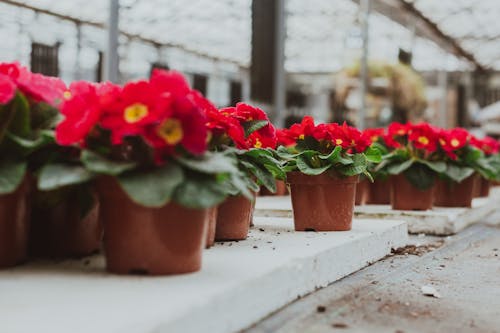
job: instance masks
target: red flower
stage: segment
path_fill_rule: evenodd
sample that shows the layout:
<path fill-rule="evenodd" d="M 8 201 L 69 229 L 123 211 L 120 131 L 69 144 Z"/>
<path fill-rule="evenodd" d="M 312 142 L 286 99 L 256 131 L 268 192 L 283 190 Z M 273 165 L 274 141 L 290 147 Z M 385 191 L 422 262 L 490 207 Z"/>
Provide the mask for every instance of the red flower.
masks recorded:
<path fill-rule="evenodd" d="M 113 144 L 119 144 L 123 142 L 123 138 L 127 136 L 140 135 L 144 134 L 145 127 L 155 123 L 161 119 L 167 118 L 170 110 L 169 105 L 172 101 L 171 96 L 160 94 L 158 90 L 147 81 L 137 81 L 125 85 L 118 96 L 112 95 L 115 99 L 112 98 L 107 101 L 109 109 L 106 109 L 101 121 L 102 127 L 111 131 L 111 139 Z M 105 100 L 110 97 L 105 94 L 101 98 Z"/>
<path fill-rule="evenodd" d="M 221 109 L 220 112 L 225 116 L 230 117 L 238 121 L 244 133 L 245 125 L 251 122 L 259 120 L 267 121 L 267 124 L 259 129 L 250 134 L 244 139 L 244 143 L 240 142 L 241 139 L 239 130 L 234 133 L 235 137 L 232 137 L 238 148 L 242 149 L 257 148 L 275 148 L 277 144 L 276 129 L 271 123 L 266 113 L 259 108 L 243 103 L 239 103 L 234 107 L 229 107 Z"/>
<path fill-rule="evenodd" d="M 13 98 L 15 94 L 16 90 L 16 86 L 15 84 L 8 76 L 0 74 L 0 104 L 6 104 L 10 102 Z"/>
<path fill-rule="evenodd" d="M 455 128 L 450 130 L 443 130 L 439 131 L 439 142 L 440 146 L 443 150 L 451 159 L 456 160 L 457 156 L 455 152 L 462 148 L 466 145 L 470 135 L 466 129 L 460 128 Z"/>
<path fill-rule="evenodd" d="M 41 74 L 32 73 L 26 68 L 22 66 L 19 63 L 16 62 L 12 63 L 0 63 L 0 73 L 9 76 L 17 86 L 20 91 L 24 93 L 27 97 L 32 99 L 36 102 L 44 102 L 53 105 L 55 105 L 63 101 L 63 96 L 67 89 L 65 84 L 60 78 L 45 76 Z"/>
<path fill-rule="evenodd" d="M 371 141 L 372 142 L 376 142 L 385 135 L 385 129 L 383 128 L 368 128 L 370 129 L 365 129 L 362 134 L 363 134 L 363 137 Z"/>
<path fill-rule="evenodd" d="M 296 138 L 293 137 L 288 129 L 277 129 L 276 135 L 277 137 L 277 144 L 280 145 L 287 147 L 292 146 L 296 144 Z"/>
<path fill-rule="evenodd" d="M 247 138 L 247 143 L 249 147 L 258 148 L 270 148 L 275 149 L 277 145 L 277 141 L 276 130 L 274 126 L 270 123 L 261 129 L 250 134 Z"/>
<path fill-rule="evenodd" d="M 157 149 L 165 149 L 170 153 L 176 145 L 181 145 L 189 152 L 196 155 L 204 153 L 207 147 L 207 128 L 206 124 L 207 120 L 203 111 L 189 96 L 179 97 L 174 99 L 169 108 L 170 116 L 162 118 L 156 123 L 148 126 L 144 134 L 147 142 Z"/>
<path fill-rule="evenodd" d="M 152 86 L 159 91 L 163 93 L 166 93 L 178 96 L 183 96 L 188 94 L 192 91 L 189 85 L 184 76 L 180 73 L 176 71 L 169 71 L 158 69 L 154 69 L 151 75 L 150 81 Z"/>
<path fill-rule="evenodd" d="M 393 148 L 398 148 L 402 147 L 402 144 L 406 137 L 409 133 L 411 125 L 410 123 L 404 124 L 394 122 L 389 125 L 387 130 L 387 134 L 384 136 L 384 140 L 387 146 Z"/>
<path fill-rule="evenodd" d="M 237 148 L 242 149 L 246 149 L 245 133 L 243 128 L 238 120 L 230 115 L 222 109 L 221 110 L 213 109 L 206 110 L 207 118 L 207 126 L 211 133 L 212 137 L 217 138 L 217 141 L 219 141 L 221 137 L 227 136 L 235 144 Z"/>
<path fill-rule="evenodd" d="M 70 97 L 62 103 L 61 112 L 65 117 L 63 121 L 56 126 L 56 141 L 61 145 L 69 145 L 77 143 L 81 143 L 91 130 L 95 126 L 99 120 L 101 113 L 99 98 L 96 91 L 96 86 L 90 83 L 82 81 L 71 83 L 69 90 Z"/>
<path fill-rule="evenodd" d="M 496 140 L 492 138 L 487 136 L 483 139 L 479 139 L 471 135 L 470 144 L 473 146 L 483 151 L 486 155 L 490 155 L 498 153 L 500 149 L 500 143 Z"/>
<path fill-rule="evenodd" d="M 314 132 L 316 128 L 314 124 L 314 119 L 310 116 L 304 116 L 301 122 L 302 123 L 293 124 L 290 128 L 288 132 L 289 137 L 296 141 L 298 140 L 302 140 L 307 136 L 313 136 L 314 138 Z"/>
<path fill-rule="evenodd" d="M 423 123 L 415 125 L 411 125 L 410 132 L 408 138 L 409 140 L 416 149 L 422 149 L 426 151 L 431 153 L 437 151 L 438 136 L 437 132 L 433 127 L 426 123 Z"/>
<path fill-rule="evenodd" d="M 344 122 L 342 126 L 335 123 L 329 124 L 333 135 L 333 143 L 336 145 L 341 145 L 343 149 L 345 149 L 351 152 L 354 151 L 358 153 L 364 152 L 368 146 L 370 146 L 371 142 L 368 138 L 364 137 L 360 131 L 356 128 L 348 125 Z"/>

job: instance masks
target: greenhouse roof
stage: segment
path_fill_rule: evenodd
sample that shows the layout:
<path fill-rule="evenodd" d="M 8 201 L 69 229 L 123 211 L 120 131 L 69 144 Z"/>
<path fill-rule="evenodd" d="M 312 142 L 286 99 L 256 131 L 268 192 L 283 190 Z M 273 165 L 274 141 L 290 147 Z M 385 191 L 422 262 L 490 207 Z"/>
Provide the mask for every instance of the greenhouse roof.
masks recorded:
<path fill-rule="evenodd" d="M 244 67 L 249 66 L 251 50 L 251 0 L 168 0 L 121 0 L 120 31 L 130 39 L 141 39 L 157 47 L 174 47 L 212 59 L 228 61 Z M 322 0 L 286 0 L 287 28 L 285 51 L 285 67 L 288 72 L 334 72 L 351 63 L 359 57 L 361 36 L 359 20 L 359 5 L 353 0 L 326 1 Z M 443 33 L 456 40 L 459 46 L 471 54 L 481 66 L 500 69 L 500 52 L 495 44 L 500 37 L 500 22 L 496 22 L 500 13 L 500 2 L 496 0 L 403 0 L 392 0 L 410 6 L 437 25 Z M 444 69 L 453 70 L 472 68 L 470 58 L 467 62 L 458 52 L 445 52 L 442 46 L 420 35 L 413 39 L 411 29 L 374 11 L 370 19 L 370 35 L 369 54 L 372 59 L 395 61 L 399 48 L 413 49 L 414 66 L 420 70 Z M 0 0 L 0 2 L 36 10 L 40 13 L 58 14 L 60 18 L 104 28 L 108 18 L 108 1 L 98 0 L 79 0 L 63 1 L 41 0 Z M 392 2 L 388 0 L 376 0 L 380 2 Z M 445 59 L 436 63 L 437 58 Z"/>

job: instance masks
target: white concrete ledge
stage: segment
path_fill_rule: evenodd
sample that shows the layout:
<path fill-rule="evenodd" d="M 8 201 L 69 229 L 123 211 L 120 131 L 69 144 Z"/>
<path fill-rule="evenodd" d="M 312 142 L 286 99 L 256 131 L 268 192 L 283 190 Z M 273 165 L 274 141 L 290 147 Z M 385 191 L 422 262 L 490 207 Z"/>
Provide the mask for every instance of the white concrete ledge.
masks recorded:
<path fill-rule="evenodd" d="M 397 221 L 355 220 L 352 231 L 327 233 L 293 232 L 292 220 L 280 218 L 255 218 L 255 224 L 248 241 L 219 244 L 205 252 L 202 272 L 187 275 L 166 277 L 117 276 L 105 274 L 102 255 L 87 259 L 57 263 L 45 262 L 33 263 L 0 272 L 0 332 L 19 333 L 37 332 L 68 333 L 90 332 L 95 333 L 188 332 L 233 332 L 247 327 L 299 297 L 325 286 L 378 260 L 390 253 L 391 248 L 403 246 L 408 242 L 406 222 Z"/>
<path fill-rule="evenodd" d="M 498 188 L 494 188 L 488 198 L 477 198 L 473 200 L 472 208 L 455 208 L 435 207 L 431 210 L 425 211 L 404 211 L 392 210 L 389 205 L 367 205 L 355 207 L 355 216 L 362 219 L 366 218 L 388 220 L 405 220 L 408 224 L 408 231 L 411 233 L 423 233 L 433 235 L 452 235 L 462 230 L 472 224 L 480 221 L 490 214 L 496 209 L 500 208 L 500 192 Z M 274 196 L 270 197 L 261 197 L 257 199 L 255 216 L 293 217 L 291 201 L 289 196 Z"/>

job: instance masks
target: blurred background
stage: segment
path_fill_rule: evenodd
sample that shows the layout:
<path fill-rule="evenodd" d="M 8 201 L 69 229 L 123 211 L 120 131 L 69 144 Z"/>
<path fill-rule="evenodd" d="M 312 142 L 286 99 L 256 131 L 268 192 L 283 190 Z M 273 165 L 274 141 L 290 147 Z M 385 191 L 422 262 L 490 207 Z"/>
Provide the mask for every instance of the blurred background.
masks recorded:
<path fill-rule="evenodd" d="M 178 70 L 186 74 L 192 85 L 219 106 L 231 105 L 239 101 L 248 101 L 263 107 L 278 126 L 289 125 L 308 113 L 320 121 L 346 121 L 361 128 L 385 125 L 391 121 L 428 121 L 443 127 L 464 126 L 489 135 L 500 136 L 500 46 L 500 0 L 188 0 L 79 0 L 63 1 L 41 0 L 0 0 L 0 61 L 19 60 L 33 71 L 61 77 L 67 82 L 82 79 L 96 81 L 109 80 L 119 82 L 148 77 L 153 68 L 166 68 Z"/>

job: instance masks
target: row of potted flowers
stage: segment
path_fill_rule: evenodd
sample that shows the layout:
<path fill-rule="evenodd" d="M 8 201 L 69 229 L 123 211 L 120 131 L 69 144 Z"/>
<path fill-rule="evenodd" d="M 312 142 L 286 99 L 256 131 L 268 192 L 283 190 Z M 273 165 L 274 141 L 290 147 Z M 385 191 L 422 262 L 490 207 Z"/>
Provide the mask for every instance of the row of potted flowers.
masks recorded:
<path fill-rule="evenodd" d="M 278 151 L 283 159 L 290 158 L 289 164 L 301 171 L 302 175 L 309 175 L 308 179 L 327 184 L 332 181 L 332 174 L 350 176 L 342 170 L 364 169 L 355 191 L 355 204 L 392 204 L 392 209 L 407 210 L 423 210 L 432 209 L 433 205 L 451 207 L 470 207 L 474 196 L 487 196 L 490 182 L 498 180 L 500 176 L 500 167 L 499 142 L 489 137 L 478 139 L 463 128 L 444 129 L 435 127 L 427 123 L 413 124 L 392 123 L 386 128 L 367 129 L 361 134 L 348 127 L 335 124 L 321 124 L 316 126 L 312 118 L 306 116 L 302 122 L 278 133 L 280 147 Z M 349 160 L 332 160 L 331 156 L 337 157 L 335 150 L 341 152 L 340 157 L 348 156 L 352 159 L 362 151 L 367 159 Z M 291 185 L 293 206 L 298 208 L 297 197 L 293 192 L 295 175 L 289 174 L 288 180 Z M 341 190 L 345 197 L 352 201 L 352 190 L 345 188 Z M 329 213 L 338 216 L 337 209 L 331 210 L 325 207 L 325 214 Z M 309 203 L 310 207 L 317 199 L 310 193 L 306 198 L 314 198 Z M 312 216 L 310 225 L 320 219 Z M 325 191 L 332 191 L 332 186 L 326 185 Z M 334 207 L 332 201 L 326 207 Z M 332 198 L 339 194 L 329 193 Z"/>
<path fill-rule="evenodd" d="M 370 137 L 375 146 L 382 152 L 382 162 L 377 165 L 372 165 L 370 169 L 375 180 L 374 184 L 382 184 L 369 187 L 364 193 L 372 191 L 374 195 L 366 195 L 378 203 L 391 203 L 393 209 L 412 210 L 425 210 L 430 209 L 434 206 L 453 207 L 471 207 L 472 199 L 477 196 L 488 196 L 490 183 L 497 180 L 500 175 L 499 158 L 499 142 L 489 137 L 479 139 L 463 128 L 441 129 L 425 123 L 417 124 L 408 124 L 393 123 L 386 129 L 370 129 L 365 131 L 365 135 Z M 384 192 L 390 194 L 389 202 L 379 202 L 387 199 L 387 195 L 379 188 L 383 187 L 392 189 Z M 374 197 L 378 194 L 379 198 Z"/>
<path fill-rule="evenodd" d="M 33 73 L 16 63 L 1 63 L 0 68 L 0 148 L 2 155 L 0 162 L 0 267 L 11 266 L 24 261 L 29 257 L 60 257 L 83 256 L 100 249 L 102 234 L 108 272 L 166 274 L 192 272 L 200 269 L 202 249 L 217 240 L 232 240 L 245 239 L 250 225 L 255 194 L 261 185 L 275 192 L 275 179 L 284 179 L 284 172 L 274 153 L 277 141 L 275 129 L 263 111 L 243 103 L 219 110 L 198 92 L 190 88 L 183 76 L 177 72 L 155 71 L 150 79 L 127 83 L 122 86 L 109 83 L 74 82 L 68 87 L 58 79 Z"/>
<path fill-rule="evenodd" d="M 32 257 L 47 256 L 65 257 L 86 255 L 100 249 L 102 236 L 108 272 L 124 274 L 131 273 L 166 274 L 193 272 L 201 269 L 202 249 L 218 241 L 246 239 L 252 221 L 253 203 L 260 185 L 272 192 L 276 191 L 276 180 L 287 180 L 292 196 L 295 230 L 338 231 L 351 229 L 356 188 L 360 177 L 380 183 L 391 174 L 393 178 L 393 207 L 400 209 L 425 209 L 416 199 L 420 195 L 432 204 L 433 187 L 437 178 L 446 178 L 447 189 L 478 173 L 492 180 L 498 173 L 498 145 L 490 139 L 478 140 L 462 129 L 440 130 L 426 124 L 392 124 L 386 132 L 379 129 L 362 132 L 345 124 L 317 124 L 308 116 L 288 129 L 276 130 L 262 110 L 243 103 L 228 108 L 218 109 L 197 91 L 190 88 L 183 76 L 177 72 L 156 70 L 149 79 L 118 85 L 107 83 L 74 82 L 68 88 L 60 80 L 32 73 L 17 63 L 0 63 L 0 212 L 0 267 L 11 266 Z M 413 190 L 410 207 L 401 204 L 401 189 Z"/>

